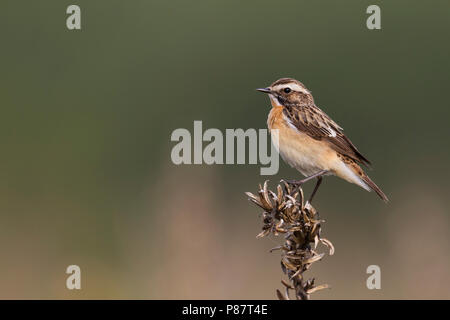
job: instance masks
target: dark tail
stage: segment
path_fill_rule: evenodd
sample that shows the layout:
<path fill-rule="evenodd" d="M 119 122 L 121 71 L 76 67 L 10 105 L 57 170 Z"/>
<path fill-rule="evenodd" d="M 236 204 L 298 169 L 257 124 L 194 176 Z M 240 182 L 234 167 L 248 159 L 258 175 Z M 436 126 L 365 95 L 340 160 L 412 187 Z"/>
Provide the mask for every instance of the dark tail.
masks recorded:
<path fill-rule="evenodd" d="M 365 174 L 364 174 L 362 178 L 363 180 L 372 190 L 376 192 L 379 197 L 386 203 L 390 200 L 388 198 L 379 187 Z"/>

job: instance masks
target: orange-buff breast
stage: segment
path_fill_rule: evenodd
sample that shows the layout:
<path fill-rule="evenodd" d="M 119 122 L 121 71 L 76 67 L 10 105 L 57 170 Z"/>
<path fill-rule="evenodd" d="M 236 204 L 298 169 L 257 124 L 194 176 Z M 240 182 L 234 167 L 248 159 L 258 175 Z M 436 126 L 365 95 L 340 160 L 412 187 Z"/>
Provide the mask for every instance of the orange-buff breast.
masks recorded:
<path fill-rule="evenodd" d="M 338 161 L 336 153 L 322 141 L 316 140 L 301 132 L 289 124 L 283 112 L 283 106 L 274 106 L 269 113 L 267 124 L 272 136 L 272 141 L 282 157 L 288 164 L 300 171 L 303 175 L 308 176 L 316 173 L 321 170 L 328 170 L 334 173 L 334 164 Z"/>

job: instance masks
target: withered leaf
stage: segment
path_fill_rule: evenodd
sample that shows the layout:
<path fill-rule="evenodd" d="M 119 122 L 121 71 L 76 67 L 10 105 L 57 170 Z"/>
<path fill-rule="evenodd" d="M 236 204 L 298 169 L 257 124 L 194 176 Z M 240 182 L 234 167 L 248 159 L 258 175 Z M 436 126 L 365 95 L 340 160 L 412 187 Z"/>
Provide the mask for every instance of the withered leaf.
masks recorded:
<path fill-rule="evenodd" d="M 311 288 L 306 291 L 307 294 L 310 294 L 318 291 L 320 290 L 327 289 L 331 288 L 326 284 L 324 284 L 322 285 L 316 286 Z"/>
<path fill-rule="evenodd" d="M 276 293 L 279 300 L 287 300 L 287 299 L 277 288 Z"/>

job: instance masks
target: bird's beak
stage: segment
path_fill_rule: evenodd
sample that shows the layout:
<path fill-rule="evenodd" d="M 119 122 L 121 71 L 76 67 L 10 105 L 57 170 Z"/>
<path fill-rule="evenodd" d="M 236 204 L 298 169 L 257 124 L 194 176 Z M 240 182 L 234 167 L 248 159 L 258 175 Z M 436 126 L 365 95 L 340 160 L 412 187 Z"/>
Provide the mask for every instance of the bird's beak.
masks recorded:
<path fill-rule="evenodd" d="M 270 88 L 259 88 L 255 90 L 257 90 L 257 91 L 265 93 L 270 93 L 272 92 Z"/>

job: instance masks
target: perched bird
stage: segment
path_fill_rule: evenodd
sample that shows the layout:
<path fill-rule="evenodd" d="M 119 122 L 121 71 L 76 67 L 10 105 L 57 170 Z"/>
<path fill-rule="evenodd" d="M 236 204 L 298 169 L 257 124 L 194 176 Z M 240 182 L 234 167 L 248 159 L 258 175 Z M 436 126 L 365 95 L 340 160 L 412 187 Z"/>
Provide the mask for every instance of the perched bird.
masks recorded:
<path fill-rule="evenodd" d="M 311 202 L 321 183 L 323 175 L 335 175 L 359 186 L 369 191 L 375 191 L 382 200 L 387 202 L 388 198 L 376 184 L 365 173 L 359 165 L 371 166 L 369 160 L 362 155 L 351 141 L 345 136 L 341 127 L 319 108 L 315 104 L 311 93 L 300 81 L 290 78 L 281 78 L 268 87 L 256 90 L 269 95 L 272 108 L 269 114 L 267 123 L 272 137 L 272 141 L 284 160 L 290 165 L 302 173 L 306 178 L 302 180 L 287 181 L 294 184 L 300 185 L 312 179 L 317 178 L 317 182 L 309 200 Z"/>

